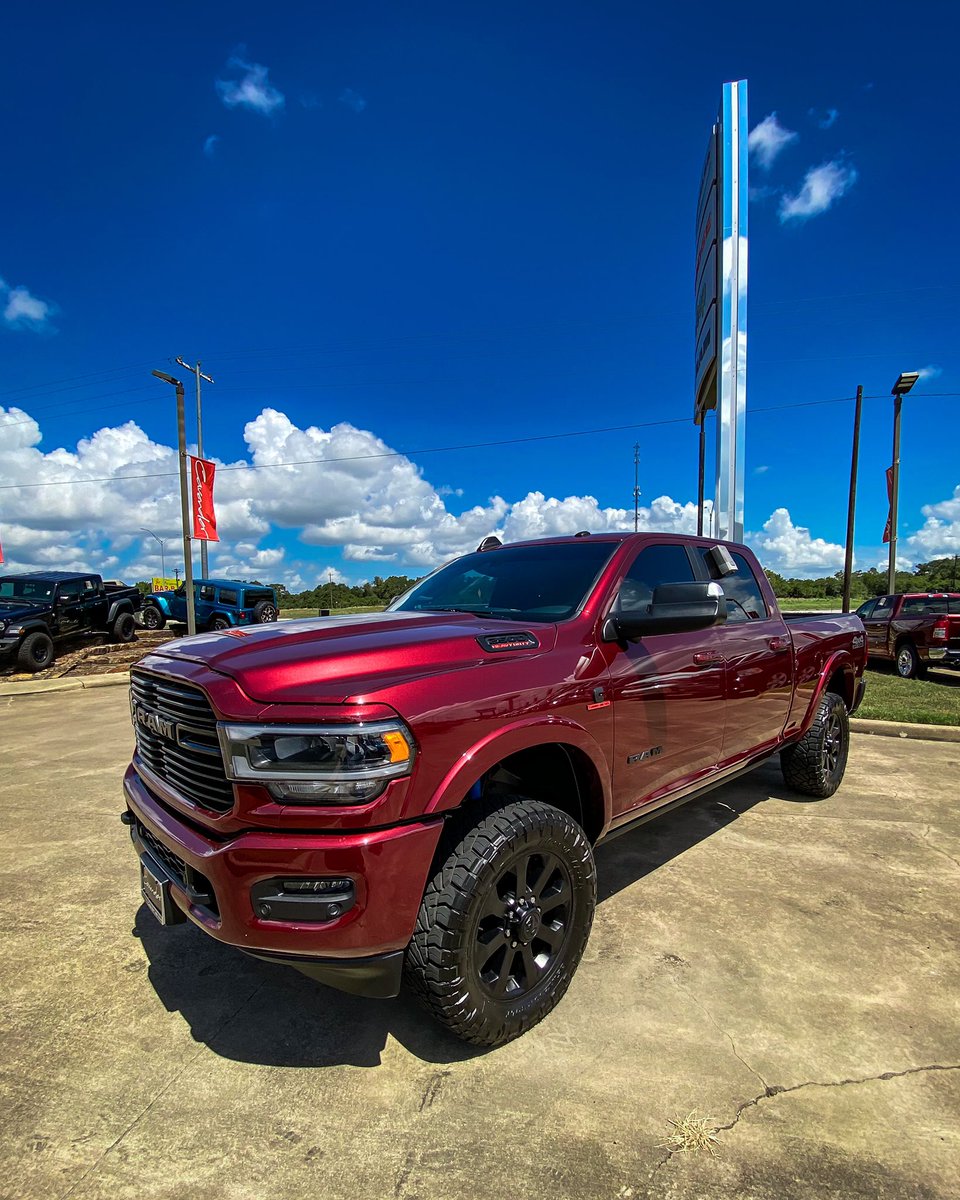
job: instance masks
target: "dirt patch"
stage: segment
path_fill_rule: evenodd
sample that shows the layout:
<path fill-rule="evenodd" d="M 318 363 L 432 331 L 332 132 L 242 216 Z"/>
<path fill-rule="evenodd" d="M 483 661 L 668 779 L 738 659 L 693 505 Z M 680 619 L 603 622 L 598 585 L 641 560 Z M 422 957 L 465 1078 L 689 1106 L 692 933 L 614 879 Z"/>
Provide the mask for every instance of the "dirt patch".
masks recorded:
<path fill-rule="evenodd" d="M 52 679 L 124 672 L 158 646 L 173 639 L 174 635 L 170 630 L 147 630 L 138 627 L 134 641 L 122 644 L 108 642 L 107 634 L 94 634 L 62 643 L 57 648 L 57 656 L 52 666 L 37 673 L 19 673 L 14 665 L 0 668 L 0 678 L 5 682 Z"/>

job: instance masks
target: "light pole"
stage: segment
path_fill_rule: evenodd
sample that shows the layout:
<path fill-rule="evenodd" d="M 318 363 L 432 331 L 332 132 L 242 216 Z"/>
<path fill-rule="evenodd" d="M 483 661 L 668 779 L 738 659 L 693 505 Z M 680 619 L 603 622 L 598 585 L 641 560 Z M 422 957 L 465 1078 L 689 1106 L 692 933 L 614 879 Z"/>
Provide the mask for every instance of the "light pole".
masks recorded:
<path fill-rule="evenodd" d="M 195 635 L 196 628 L 193 582 L 192 557 L 187 479 L 184 398 L 184 390 L 182 382 L 163 372 L 153 370 L 152 375 L 174 386 L 176 391 L 179 453 L 179 466 L 185 581 L 187 620 L 188 635 Z"/>
<path fill-rule="evenodd" d="M 140 527 L 142 531 L 148 534 L 159 544 L 161 559 L 161 575 L 166 580 L 165 570 L 164 547 L 165 543 L 165 539 L 161 538 L 155 533 L 145 527 Z"/>
<path fill-rule="evenodd" d="M 892 389 L 894 400 L 893 454 L 891 484 L 890 513 L 890 531 L 888 573 L 888 594 L 894 594 L 896 590 L 896 553 L 898 522 L 898 500 L 899 486 L 901 409 L 903 396 L 909 392 L 919 379 L 919 372 L 906 372 L 899 375 Z"/>
<path fill-rule="evenodd" d="M 201 378 L 211 384 L 215 381 L 200 370 L 201 364 L 199 359 L 193 368 L 181 358 L 177 356 L 176 363 L 195 374 L 196 380 L 197 437 L 198 456 L 201 460 L 204 456 L 203 445 L 201 395 Z M 208 555 L 207 542 L 204 538 L 200 543 L 201 571 L 201 578 L 208 579 Z"/>
<path fill-rule="evenodd" d="M 332 614 L 333 604 L 333 586 L 334 578 L 332 569 L 328 569 L 328 582 L 329 606 Z"/>

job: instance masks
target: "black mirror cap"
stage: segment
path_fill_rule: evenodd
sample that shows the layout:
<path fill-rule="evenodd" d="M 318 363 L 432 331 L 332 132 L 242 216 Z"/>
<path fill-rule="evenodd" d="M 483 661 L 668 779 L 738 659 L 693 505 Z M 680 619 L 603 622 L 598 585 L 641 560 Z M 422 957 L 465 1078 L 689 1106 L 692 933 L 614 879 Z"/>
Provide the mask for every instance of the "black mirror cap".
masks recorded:
<path fill-rule="evenodd" d="M 608 616 L 603 629 L 603 640 L 635 640 L 639 637 L 679 632 L 690 632 L 711 627 L 724 622 L 727 616 L 726 603 L 722 587 L 716 582 L 693 582 L 662 585 L 655 589 L 652 603 L 644 608 L 626 611 Z"/>

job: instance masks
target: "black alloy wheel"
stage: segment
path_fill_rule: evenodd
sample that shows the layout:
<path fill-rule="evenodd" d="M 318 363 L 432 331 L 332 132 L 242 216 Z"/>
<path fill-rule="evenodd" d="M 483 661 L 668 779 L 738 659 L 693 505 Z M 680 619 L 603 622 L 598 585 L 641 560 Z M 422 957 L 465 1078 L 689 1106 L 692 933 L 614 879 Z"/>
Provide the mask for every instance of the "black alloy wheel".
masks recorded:
<path fill-rule="evenodd" d="M 158 630 L 163 628 L 165 624 L 165 616 L 156 604 L 149 604 L 144 606 L 141 611 L 140 618 L 143 627 L 150 630 Z"/>
<path fill-rule="evenodd" d="M 816 714 L 808 730 L 800 740 L 780 752 L 781 769 L 786 783 L 795 790 L 820 799 L 827 798 L 837 790 L 845 772 L 849 749 L 849 715 L 844 699 L 836 693 L 825 693 L 820 700 Z"/>
<path fill-rule="evenodd" d="M 511 795 L 479 805 L 466 805 L 450 817 L 424 895 L 405 961 L 405 978 L 432 1015 L 461 1039 L 490 1048 L 513 1040 L 542 1020 L 562 998 L 580 961 L 590 931 L 596 902 L 596 874 L 591 845 L 582 827 L 567 813 L 546 803 Z"/>
<path fill-rule="evenodd" d="M 493 997 L 516 999 L 528 994 L 551 970 L 562 953 L 570 933 L 572 887 L 569 871 L 555 855 L 529 852 L 525 850 L 505 866 L 489 891 L 487 901 L 479 915 L 474 941 L 474 968 L 480 980 Z"/>

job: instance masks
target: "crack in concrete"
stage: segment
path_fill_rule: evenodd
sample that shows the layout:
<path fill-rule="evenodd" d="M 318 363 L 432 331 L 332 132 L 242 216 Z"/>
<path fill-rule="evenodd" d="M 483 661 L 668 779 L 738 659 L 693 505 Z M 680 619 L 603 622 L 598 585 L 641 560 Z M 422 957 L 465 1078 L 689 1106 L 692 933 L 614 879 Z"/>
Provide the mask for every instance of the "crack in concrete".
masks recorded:
<path fill-rule="evenodd" d="M 140 1122 L 158 1102 L 190 1068 L 210 1045 L 239 1015 L 265 985 L 262 980 L 253 990 L 204 1042 L 159 1091 L 155 1093 L 149 1102 L 133 1119 L 91 1165 L 61 1196 L 59 1200 L 67 1200 L 100 1166 L 113 1151 Z"/>
<path fill-rule="evenodd" d="M 763 1100 L 809 1088 L 828 1088 L 854 1086 L 877 1081 L 885 1081 L 915 1074 L 939 1071 L 953 1071 L 960 1070 L 960 1063 L 955 1064 L 932 1064 L 895 1071 L 884 1072 L 876 1075 L 831 1081 L 808 1081 L 786 1087 L 775 1085 L 767 1085 L 762 1093 L 742 1102 L 738 1107 L 732 1120 L 725 1125 L 717 1126 L 713 1131 L 717 1134 L 732 1130 L 739 1122 L 744 1112 L 759 1105 Z M 651 1182 L 661 1169 L 676 1155 L 685 1151 L 667 1148 L 665 1153 L 654 1166 L 649 1177 Z"/>
<path fill-rule="evenodd" d="M 954 866 L 960 869 L 960 860 L 957 859 L 931 841 L 929 835 L 933 828 L 928 823 L 919 834 L 915 834 L 928 846 L 937 853 L 948 859 Z"/>
<path fill-rule="evenodd" d="M 775 1085 L 767 1087 L 765 1091 L 757 1096 L 743 1102 L 739 1105 L 732 1121 L 717 1128 L 715 1132 L 719 1133 L 733 1129 L 747 1109 L 759 1105 L 763 1100 L 809 1088 L 829 1088 L 862 1085 L 871 1082 L 888 1080 L 927 1072 L 960 1070 L 959 1064 L 933 1064 L 909 1068 L 898 1071 L 888 1071 L 876 1075 L 831 1081 L 808 1081 L 787 1087 Z"/>

